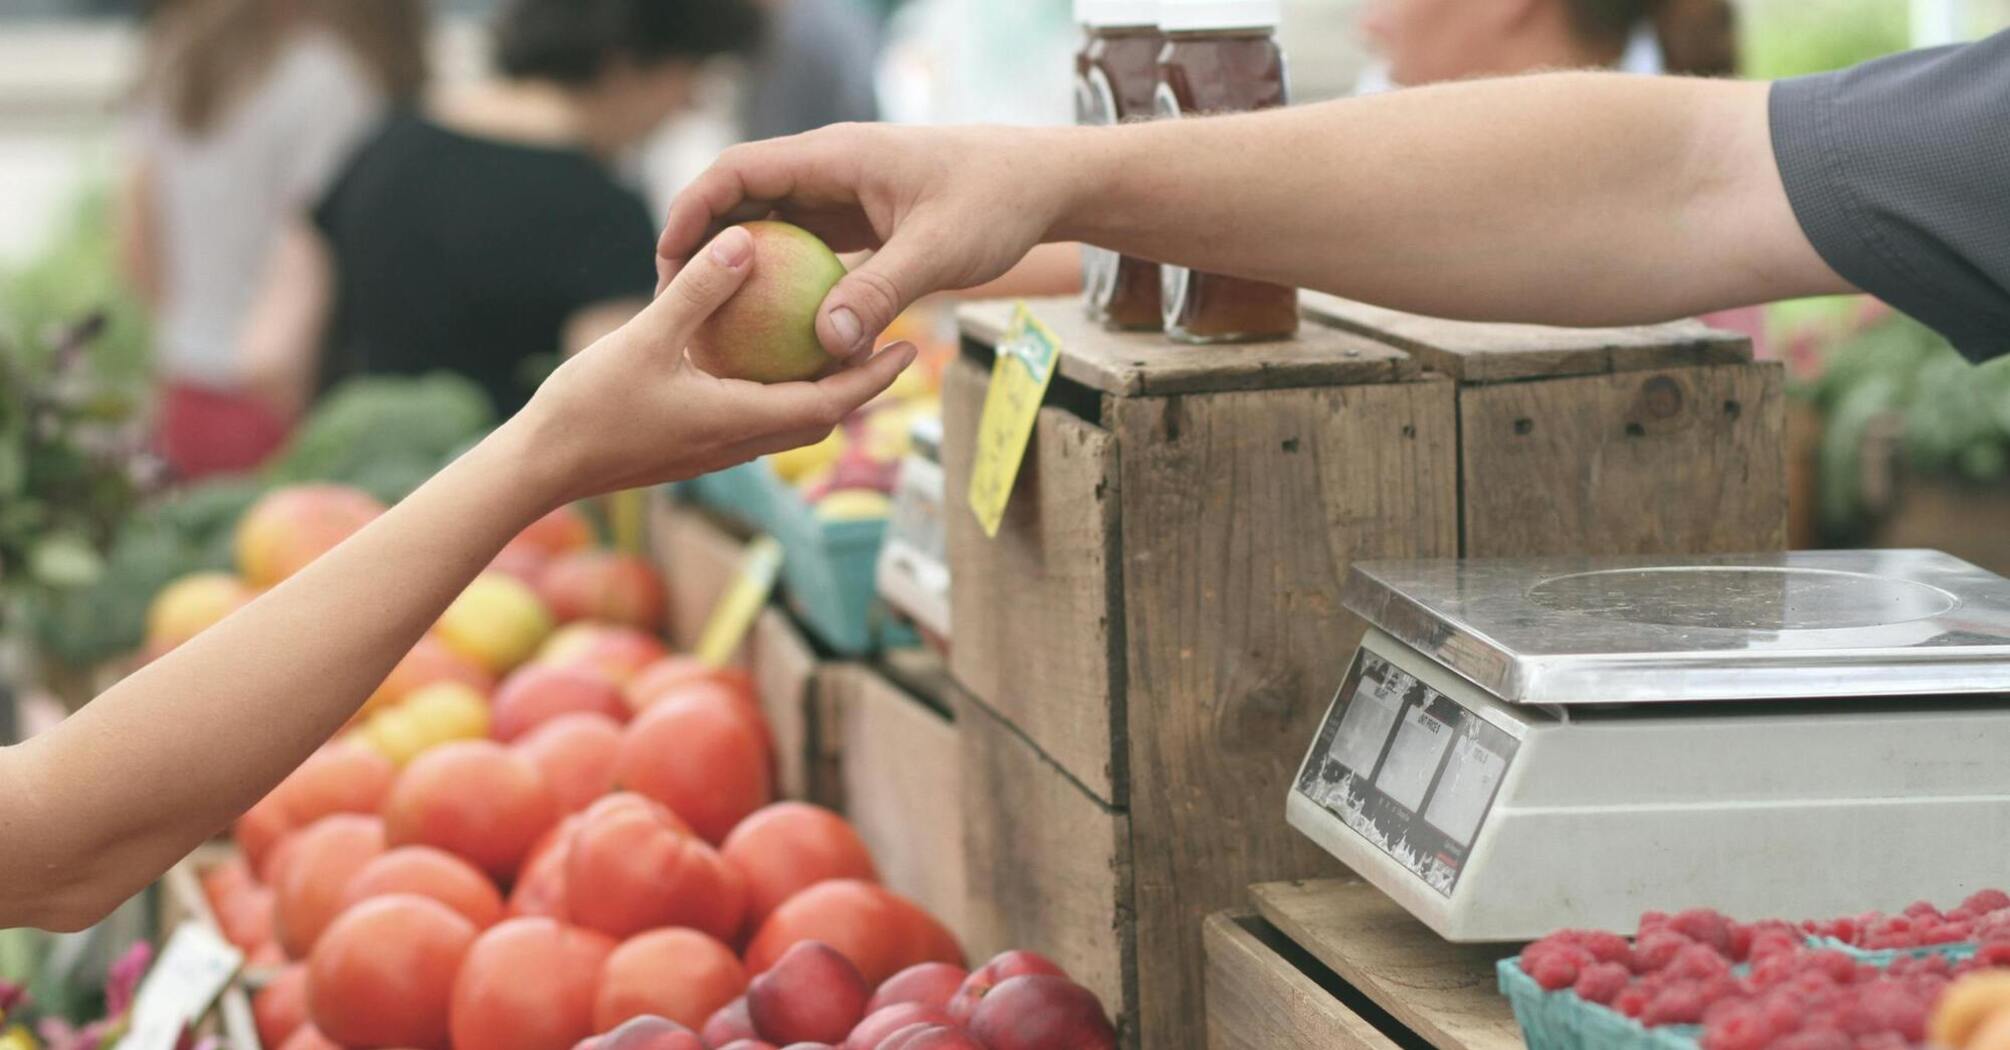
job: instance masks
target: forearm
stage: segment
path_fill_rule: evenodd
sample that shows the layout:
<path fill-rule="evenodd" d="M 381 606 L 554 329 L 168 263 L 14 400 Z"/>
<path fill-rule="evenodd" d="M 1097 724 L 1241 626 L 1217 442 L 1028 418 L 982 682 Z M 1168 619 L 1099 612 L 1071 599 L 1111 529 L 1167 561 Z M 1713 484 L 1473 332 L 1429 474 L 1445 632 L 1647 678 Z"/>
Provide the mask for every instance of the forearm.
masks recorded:
<path fill-rule="evenodd" d="M 530 441 L 516 424 L 506 426 L 357 535 L 228 619 L 126 679 L 49 732 L 0 756 L 29 805 L 0 807 L 0 924 L 62 925 L 91 915 L 137 890 L 259 798 L 336 731 L 461 590 L 520 528 L 555 504 L 556 479 L 543 483 L 525 474 L 536 462 Z"/>
<path fill-rule="evenodd" d="M 1435 315 L 1567 324 L 1632 324 L 1844 287 L 1807 245 L 1787 202 L 1771 155 L 1764 84 L 1591 74 L 1560 74 L 1448 85 L 1233 118 L 1154 123 L 1068 136 L 1063 146 L 1067 204 L 1052 237 L 1086 240 L 1141 256 L 1315 288 L 1404 310 Z"/>

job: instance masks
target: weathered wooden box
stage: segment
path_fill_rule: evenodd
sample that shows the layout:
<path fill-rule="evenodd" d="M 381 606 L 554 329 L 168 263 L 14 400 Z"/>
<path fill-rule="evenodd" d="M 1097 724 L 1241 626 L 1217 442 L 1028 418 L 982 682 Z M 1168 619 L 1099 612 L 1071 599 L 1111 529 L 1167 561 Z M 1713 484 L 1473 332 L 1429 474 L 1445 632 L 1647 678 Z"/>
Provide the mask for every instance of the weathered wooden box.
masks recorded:
<path fill-rule="evenodd" d="M 998 537 L 986 538 L 965 503 L 992 353 L 1012 313 L 1009 303 L 974 303 L 961 313 L 965 352 L 945 378 L 943 455 L 955 626 L 950 667 L 967 710 L 960 714 L 970 930 L 976 953 L 1019 944 L 1052 952 L 1120 1014 L 1128 1046 L 1199 1046 L 1203 1037 L 1201 928 L 1206 915 L 1239 905 L 1251 883 L 1341 870 L 1282 820 L 1285 790 L 1363 628 L 1338 603 L 1344 572 L 1353 560 L 1552 552 L 1777 549 L 1784 541 L 1781 378 L 1776 366 L 1752 364 L 1744 341 L 1692 325 L 1593 332 L 1452 324 L 1321 301 L 1296 341 L 1215 348 L 1173 347 L 1155 335 L 1109 334 L 1087 323 L 1072 299 L 1032 303 L 1064 349 Z"/>

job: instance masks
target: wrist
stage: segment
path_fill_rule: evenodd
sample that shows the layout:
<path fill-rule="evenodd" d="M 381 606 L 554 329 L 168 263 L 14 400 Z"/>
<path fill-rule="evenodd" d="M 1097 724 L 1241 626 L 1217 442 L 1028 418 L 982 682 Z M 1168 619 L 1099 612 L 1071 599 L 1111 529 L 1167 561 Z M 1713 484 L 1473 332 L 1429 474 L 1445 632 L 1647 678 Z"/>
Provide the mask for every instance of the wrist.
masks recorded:
<path fill-rule="evenodd" d="M 1117 182 L 1122 168 L 1123 151 L 1128 147 L 1132 129 L 1116 127 L 1082 127 L 1047 130 L 1052 140 L 1037 146 L 1045 155 L 1042 170 L 1049 184 L 1047 194 L 1054 207 L 1046 240 L 1098 243 L 1107 235 L 1108 223 L 1104 221 L 1110 208 L 1122 198 Z"/>
<path fill-rule="evenodd" d="M 561 435 L 552 434 L 542 425 L 536 402 L 505 421 L 454 464 L 454 468 L 477 476 L 486 484 L 493 484 L 502 503 L 498 510 L 525 525 L 579 496 L 571 490 L 578 484 L 578 470 L 566 461 Z"/>

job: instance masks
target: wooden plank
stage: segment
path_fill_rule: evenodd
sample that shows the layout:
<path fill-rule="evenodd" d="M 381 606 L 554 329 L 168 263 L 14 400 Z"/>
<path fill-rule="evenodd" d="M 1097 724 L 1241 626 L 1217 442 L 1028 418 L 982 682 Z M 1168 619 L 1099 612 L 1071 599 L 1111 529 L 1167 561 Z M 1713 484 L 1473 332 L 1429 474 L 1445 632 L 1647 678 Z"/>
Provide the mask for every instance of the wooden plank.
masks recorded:
<path fill-rule="evenodd" d="M 1101 800 L 1122 806 L 1120 688 L 1117 677 L 1116 556 L 1118 490 L 1114 446 L 1108 433 L 1055 407 L 1042 409 L 999 534 L 987 538 L 963 499 L 973 467 L 975 436 L 990 373 L 966 359 L 952 362 L 945 376 L 943 461 L 947 507 L 946 542 L 953 573 L 952 618 L 959 643 L 951 644 L 951 670 L 956 680 L 1016 725 Z"/>
<path fill-rule="evenodd" d="M 1338 863 L 1287 826 L 1281 815 L 1291 777 L 1341 677 L 1363 625 L 1340 608 L 1340 590 L 1348 565 L 1356 559 L 1436 557 L 1456 554 L 1454 385 L 1437 381 L 1114 401 L 1113 411 L 1125 504 L 1122 523 L 1131 834 L 1136 894 L 1141 1023 L 1149 1046 L 1172 1046 L 1203 1031 L 1200 929 L 1207 914 L 1239 904 L 1251 882 L 1337 871 Z"/>
<path fill-rule="evenodd" d="M 870 849 L 885 885 L 917 901 L 963 936 L 968 892 L 964 874 L 961 753 L 956 726 L 947 718 L 869 667 L 847 664 L 826 680 L 834 684 L 832 700 L 823 706 L 838 755 L 843 809 Z"/>
<path fill-rule="evenodd" d="M 1133 1013 L 1134 966 L 1128 821 L 1122 813 L 1104 805 L 978 700 L 958 689 L 955 694 L 962 760 L 965 866 L 970 898 L 965 911 L 966 946 L 975 961 L 1009 948 L 1026 947 L 1045 953 L 1096 994 L 1118 1019 L 1128 1046 L 1138 1046 Z M 1152 1048 L 1174 1045 L 1153 1040 Z"/>
<path fill-rule="evenodd" d="M 1347 879 L 1255 885 L 1249 889 L 1261 916 L 1437 1050 L 1520 1050 L 1523 1043 L 1508 1003 L 1498 992 L 1493 964 L 1513 950 L 1502 946 L 1462 945 L 1444 941 L 1368 883 Z"/>
<path fill-rule="evenodd" d="M 1455 321 L 1399 312 L 1320 293 L 1302 293 L 1301 304 L 1306 315 L 1320 323 L 1374 338 L 1411 353 L 1420 365 L 1471 383 L 1751 361 L 1750 339 L 1691 320 L 1659 325 L 1609 328 L 1576 328 Z"/>
<path fill-rule="evenodd" d="M 1781 549 L 1787 540 L 1782 372 L 1776 362 L 1579 377 L 1540 382 L 1461 387 L 1459 397 L 1463 475 L 1463 552 L 1467 558 L 1561 553 L 1627 554 L 1741 552 Z"/>
<path fill-rule="evenodd" d="M 653 494 L 650 521 L 650 545 L 652 556 L 664 577 L 669 600 L 667 634 L 674 648 L 687 652 L 694 648 L 719 598 L 739 570 L 746 542 L 717 519 L 689 504 L 679 503 L 660 490 Z M 734 662 L 744 665 L 748 654 L 743 650 Z"/>
<path fill-rule="evenodd" d="M 759 614 L 751 631 L 748 652 L 757 698 L 771 730 L 777 763 L 776 788 L 783 797 L 800 799 L 810 797 L 812 758 L 810 694 L 818 662 L 815 651 L 785 612 L 771 605 Z"/>
<path fill-rule="evenodd" d="M 1206 982 L 1207 1050 L 1395 1050 L 1398 1044 L 1353 1011 L 1260 938 L 1251 921 L 1220 912 L 1207 918 L 1202 934 L 1207 958 Z"/>
<path fill-rule="evenodd" d="M 1420 370 L 1410 356 L 1384 343 L 1327 325 L 1304 324 L 1295 338 L 1271 342 L 1207 346 L 1177 345 L 1158 333 L 1109 333 L 1085 317 L 1078 296 L 1030 300 L 1028 306 L 1060 339 L 1063 351 L 1059 367 L 1060 376 L 1109 395 L 1135 396 L 1392 382 L 1414 378 Z M 991 300 L 967 304 L 957 313 L 963 334 L 985 345 L 995 345 L 1009 326 L 1016 300 Z"/>

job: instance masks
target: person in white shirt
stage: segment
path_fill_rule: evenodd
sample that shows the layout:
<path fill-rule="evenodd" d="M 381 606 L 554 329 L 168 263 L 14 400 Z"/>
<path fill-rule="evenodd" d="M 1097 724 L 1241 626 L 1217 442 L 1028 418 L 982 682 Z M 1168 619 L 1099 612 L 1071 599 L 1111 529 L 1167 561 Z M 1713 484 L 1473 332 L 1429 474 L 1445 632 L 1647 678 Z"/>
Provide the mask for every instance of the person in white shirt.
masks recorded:
<path fill-rule="evenodd" d="M 414 97 L 425 77 L 423 0 L 167 0 L 147 28 L 141 75 L 130 115 L 130 164 L 122 195 L 122 252 L 127 276 L 154 312 L 157 367 L 161 381 L 157 444 L 173 472 L 184 478 L 253 467 L 284 439 L 285 422 L 245 391 L 239 336 L 263 283 L 278 232 L 291 217 L 308 209 L 387 108 Z"/>

